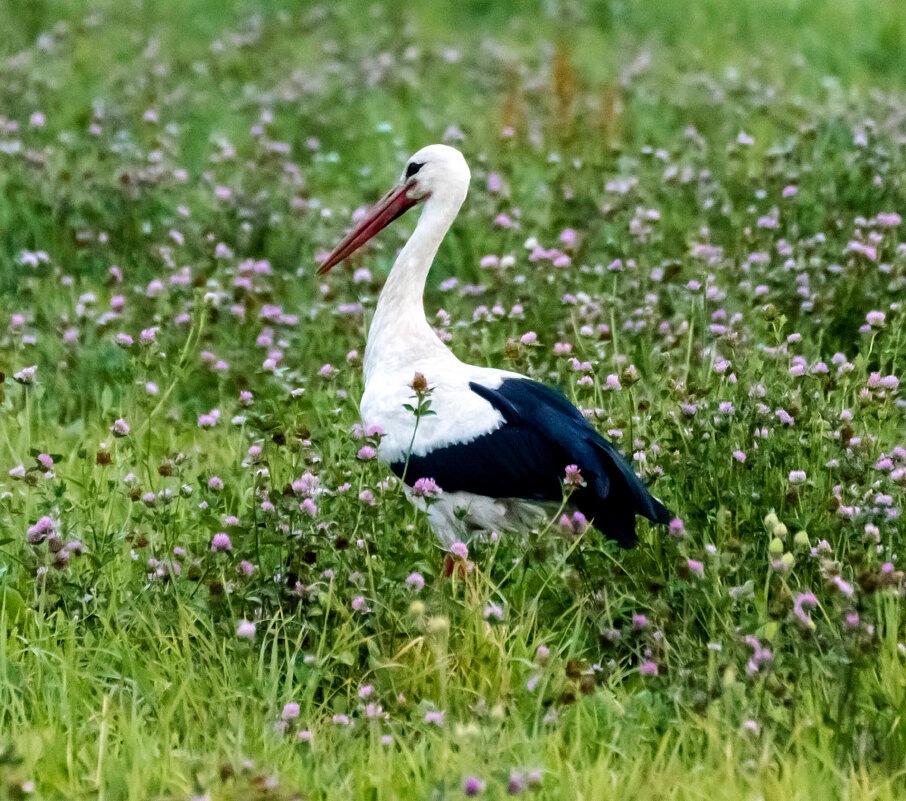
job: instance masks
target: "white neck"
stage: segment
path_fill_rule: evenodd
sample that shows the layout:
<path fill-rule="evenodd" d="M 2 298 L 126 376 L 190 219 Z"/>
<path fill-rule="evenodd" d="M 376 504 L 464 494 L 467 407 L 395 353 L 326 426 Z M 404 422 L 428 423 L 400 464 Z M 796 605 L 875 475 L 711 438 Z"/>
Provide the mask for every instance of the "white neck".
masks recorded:
<path fill-rule="evenodd" d="M 435 333 L 425 318 L 423 297 L 426 279 L 440 244 L 455 219 L 464 198 L 450 193 L 438 193 L 427 200 L 414 232 L 399 254 L 380 295 L 367 339 L 364 366 L 366 384 L 378 365 L 387 368 L 404 368 L 416 360 L 427 356 L 445 354 L 452 355 Z"/>

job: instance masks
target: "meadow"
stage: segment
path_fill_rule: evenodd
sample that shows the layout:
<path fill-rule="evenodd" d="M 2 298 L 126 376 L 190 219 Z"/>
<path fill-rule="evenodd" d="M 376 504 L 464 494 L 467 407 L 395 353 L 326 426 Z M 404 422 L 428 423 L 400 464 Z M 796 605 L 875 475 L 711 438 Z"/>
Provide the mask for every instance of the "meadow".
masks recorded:
<path fill-rule="evenodd" d="M 0 0 L 0 798 L 19 799 L 587 799 L 901 799 L 906 791 L 906 620 L 903 576 L 906 398 L 900 385 L 906 354 L 906 8 L 891 0 L 801 0 L 417 4 L 276 2 Z M 561 513 L 525 536 L 471 541 L 461 568 L 443 577 L 444 553 L 392 474 L 373 457 L 377 434 L 358 425 L 365 332 L 384 278 L 415 220 L 404 217 L 348 263 L 319 279 L 315 269 L 361 210 L 391 186 L 411 152 L 439 140 L 461 149 L 472 168 L 471 192 L 429 278 L 425 314 L 460 358 L 521 371 L 562 390 L 624 453 L 676 517 L 668 530 L 640 523 L 640 544 L 627 552 Z"/>

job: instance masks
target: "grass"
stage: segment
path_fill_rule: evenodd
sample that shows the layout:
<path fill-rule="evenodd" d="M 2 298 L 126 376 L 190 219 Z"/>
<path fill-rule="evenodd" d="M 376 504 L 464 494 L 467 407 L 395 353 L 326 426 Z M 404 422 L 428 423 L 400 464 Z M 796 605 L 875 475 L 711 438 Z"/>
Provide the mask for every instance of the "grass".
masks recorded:
<path fill-rule="evenodd" d="M 904 407 L 906 247 L 902 242 L 905 12 L 897 2 L 689 1 L 569 4 L 337 4 L 9 2 L 0 6 L 0 370 L 0 798 L 447 799 L 517 795 L 556 799 L 900 799 L 906 764 L 903 579 Z M 430 277 L 425 310 L 464 360 L 520 370 L 564 390 L 626 453 L 681 520 L 668 532 L 642 526 L 640 546 L 626 553 L 559 515 L 525 538 L 469 543 L 469 571 L 441 578 L 442 551 L 383 465 L 356 456 L 369 439 L 357 427 L 365 331 L 381 284 L 414 220 L 403 218 L 350 266 L 316 279 L 317 255 L 337 242 L 355 208 L 380 196 L 418 146 L 445 138 L 463 150 L 473 170 L 472 191 Z"/>

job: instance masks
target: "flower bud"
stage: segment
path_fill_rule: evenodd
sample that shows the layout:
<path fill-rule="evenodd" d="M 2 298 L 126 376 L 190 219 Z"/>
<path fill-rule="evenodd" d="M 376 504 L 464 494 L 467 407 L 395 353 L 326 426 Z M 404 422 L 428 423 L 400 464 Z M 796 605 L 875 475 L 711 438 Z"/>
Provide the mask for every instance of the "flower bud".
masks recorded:
<path fill-rule="evenodd" d="M 794 545 L 800 549 L 807 549 L 810 545 L 809 537 L 807 531 L 803 530 L 798 530 L 794 537 Z"/>
<path fill-rule="evenodd" d="M 772 533 L 775 538 L 785 539 L 788 533 L 788 528 L 781 522 L 776 523 L 772 529 Z"/>
<path fill-rule="evenodd" d="M 449 628 L 449 619 L 443 616 L 434 616 L 427 622 L 427 629 L 430 634 L 437 635 L 442 635 L 446 634 Z"/>
<path fill-rule="evenodd" d="M 781 561 L 784 566 L 788 568 L 792 567 L 795 562 L 795 556 L 790 552 L 785 552 L 781 558 Z"/>
<path fill-rule="evenodd" d="M 774 526 L 780 522 L 775 512 L 773 510 L 767 514 L 764 519 L 764 524 L 768 530 L 772 530 Z"/>
<path fill-rule="evenodd" d="M 779 556 L 783 552 L 784 548 L 783 541 L 779 538 L 775 538 L 771 542 L 769 546 L 769 553 L 773 556 Z"/>
<path fill-rule="evenodd" d="M 425 376 L 421 372 L 416 372 L 413 378 L 412 387 L 416 392 L 423 392 L 427 390 L 428 386 Z"/>

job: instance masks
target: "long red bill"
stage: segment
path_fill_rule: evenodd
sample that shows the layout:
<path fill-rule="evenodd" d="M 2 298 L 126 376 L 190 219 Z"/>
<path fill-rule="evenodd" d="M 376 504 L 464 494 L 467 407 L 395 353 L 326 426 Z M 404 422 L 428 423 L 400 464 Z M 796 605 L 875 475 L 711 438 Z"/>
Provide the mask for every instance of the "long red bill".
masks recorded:
<path fill-rule="evenodd" d="M 419 199 L 410 198 L 407 193 L 409 188 L 405 183 L 392 188 L 374 207 L 367 212 L 364 219 L 358 223 L 321 265 L 318 270 L 318 275 L 323 275 L 364 245 L 389 224 L 419 202 Z"/>

